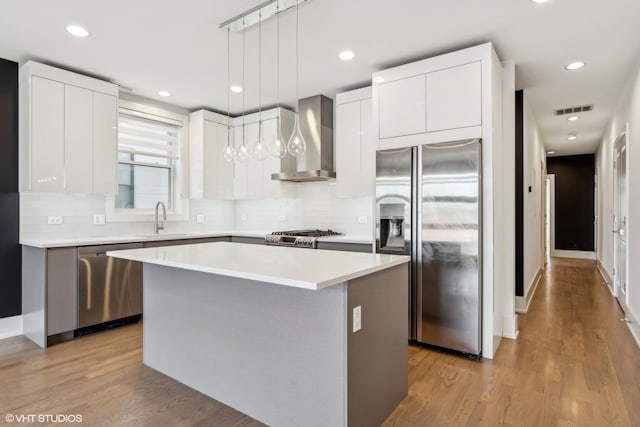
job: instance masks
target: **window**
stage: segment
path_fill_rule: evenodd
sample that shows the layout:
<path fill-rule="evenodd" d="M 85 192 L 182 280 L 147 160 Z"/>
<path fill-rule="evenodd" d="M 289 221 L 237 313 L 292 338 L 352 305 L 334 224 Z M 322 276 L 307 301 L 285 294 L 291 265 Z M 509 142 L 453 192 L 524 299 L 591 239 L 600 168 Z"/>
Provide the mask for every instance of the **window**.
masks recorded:
<path fill-rule="evenodd" d="M 118 194 L 107 198 L 107 216 L 110 221 L 147 221 L 152 219 L 157 201 L 162 201 L 166 206 L 168 220 L 181 220 L 188 219 L 188 200 L 185 196 L 187 190 L 185 186 L 187 182 L 185 165 L 188 135 L 188 117 L 183 115 L 152 106 L 130 102 L 121 99 L 118 114 Z"/>
<path fill-rule="evenodd" d="M 153 209 L 158 201 L 164 202 L 167 208 L 171 208 L 173 200 L 173 181 L 175 162 L 179 157 L 180 127 L 174 124 L 143 117 L 134 116 L 126 110 L 122 110 L 119 114 L 118 127 L 118 193 L 115 200 L 115 209 Z"/>

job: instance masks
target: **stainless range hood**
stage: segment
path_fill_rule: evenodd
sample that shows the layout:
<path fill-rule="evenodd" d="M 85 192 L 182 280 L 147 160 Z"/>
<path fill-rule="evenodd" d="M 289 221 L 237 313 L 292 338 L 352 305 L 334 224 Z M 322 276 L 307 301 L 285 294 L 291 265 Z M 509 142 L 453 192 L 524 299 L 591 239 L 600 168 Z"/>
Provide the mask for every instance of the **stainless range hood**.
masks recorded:
<path fill-rule="evenodd" d="M 306 151 L 293 162 L 283 162 L 281 172 L 272 174 L 272 180 L 301 182 L 316 181 L 323 181 L 337 177 L 333 165 L 333 101 L 322 95 L 317 95 L 299 100 L 299 114 L 300 128 L 306 143 Z M 283 137 L 288 139 L 288 134 Z"/>

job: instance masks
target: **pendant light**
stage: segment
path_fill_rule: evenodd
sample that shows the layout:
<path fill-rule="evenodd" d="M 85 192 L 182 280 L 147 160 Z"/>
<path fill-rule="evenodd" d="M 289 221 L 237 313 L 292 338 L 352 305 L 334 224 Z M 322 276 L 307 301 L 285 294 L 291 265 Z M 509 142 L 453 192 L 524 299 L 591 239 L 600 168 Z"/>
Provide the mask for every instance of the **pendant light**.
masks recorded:
<path fill-rule="evenodd" d="M 227 25 L 227 89 L 226 87 L 227 95 L 227 119 L 228 117 L 227 126 L 227 143 L 223 150 L 223 157 L 224 161 L 229 163 L 234 161 L 234 149 L 232 143 L 232 138 L 233 136 L 230 127 L 231 122 L 230 115 L 230 49 L 230 29 Z"/>
<path fill-rule="evenodd" d="M 299 94 L 299 50 L 298 46 L 299 40 L 299 11 L 298 13 L 299 6 L 298 4 L 299 0 L 296 0 L 296 75 L 296 89 L 297 111 L 295 115 L 295 122 L 293 131 L 287 145 L 288 152 L 294 157 L 298 157 L 306 151 L 306 143 L 300 129 L 299 120 L 300 111 Z"/>
<path fill-rule="evenodd" d="M 246 142 L 245 114 L 245 95 L 246 91 L 245 82 L 245 61 L 246 51 L 245 47 L 246 31 L 245 20 L 243 17 L 243 24 L 242 47 L 243 52 L 242 57 L 242 85 L 243 89 L 242 96 L 242 142 L 238 147 L 236 151 L 236 160 L 239 162 L 246 162 L 248 158 L 249 152 Z"/>
<path fill-rule="evenodd" d="M 263 136 L 263 130 L 261 92 L 262 72 L 261 74 L 262 58 L 262 9 L 259 13 L 258 38 L 258 58 L 259 62 L 258 67 L 258 95 L 259 113 L 258 136 L 252 150 L 252 154 L 255 159 L 259 161 L 265 160 L 269 154 L 268 146 L 265 144 Z"/>
<path fill-rule="evenodd" d="M 283 159 L 287 153 L 287 146 L 282 137 L 281 126 L 281 113 L 279 101 L 279 88 L 280 74 L 279 70 L 280 56 L 279 44 L 280 38 L 280 17 L 279 2 L 276 2 L 276 80 L 277 110 L 276 131 L 273 139 L 270 144 L 270 152 L 273 157 Z"/>

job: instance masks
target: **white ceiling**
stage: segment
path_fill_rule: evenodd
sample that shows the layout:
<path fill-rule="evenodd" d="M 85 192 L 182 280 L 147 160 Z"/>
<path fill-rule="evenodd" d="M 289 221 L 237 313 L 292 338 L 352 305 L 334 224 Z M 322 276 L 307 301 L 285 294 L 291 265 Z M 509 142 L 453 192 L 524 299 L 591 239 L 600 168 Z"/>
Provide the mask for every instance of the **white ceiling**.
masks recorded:
<path fill-rule="evenodd" d="M 489 41 L 493 42 L 501 59 L 516 61 L 517 88 L 525 89 L 541 129 L 546 147 L 560 154 L 594 153 L 622 89 L 640 54 L 640 0 L 553 0 L 545 4 L 535 4 L 527 0 L 399 0 L 394 2 L 378 0 L 309 0 L 299 8 L 300 36 L 300 98 L 320 93 L 331 96 L 343 90 L 367 85 L 373 71 Z M 133 94 L 164 101 L 192 110 L 202 107 L 227 112 L 227 65 L 226 30 L 218 30 L 218 24 L 258 4 L 264 0 L 134 0 L 89 1 L 85 0 L 4 0 L 0 23 L 0 57 L 22 62 L 33 59 L 98 76 L 132 89 Z M 280 100 L 287 105 L 295 105 L 295 9 L 289 9 L 280 18 Z M 276 105 L 275 18 L 263 23 L 262 106 Z M 246 53 L 245 110 L 255 110 L 258 106 L 257 26 L 246 32 Z M 242 35 L 231 33 L 231 83 L 242 84 Z M 553 109 L 593 103 L 595 111 L 581 114 L 582 120 L 572 123 L 553 115 Z M 75 39 L 64 30 L 71 22 L 85 26 L 92 34 L 86 39 Z M 231 110 L 234 115 L 242 112 L 242 95 L 231 94 Z M 356 58 L 348 63 L 338 60 L 337 53 L 347 48 L 356 52 Z M 588 65 L 579 71 L 567 72 L 563 66 L 575 60 L 582 60 Z M 160 89 L 169 90 L 174 96 L 165 100 L 156 94 Z M 577 132 L 578 141 L 567 141 L 567 132 Z"/>

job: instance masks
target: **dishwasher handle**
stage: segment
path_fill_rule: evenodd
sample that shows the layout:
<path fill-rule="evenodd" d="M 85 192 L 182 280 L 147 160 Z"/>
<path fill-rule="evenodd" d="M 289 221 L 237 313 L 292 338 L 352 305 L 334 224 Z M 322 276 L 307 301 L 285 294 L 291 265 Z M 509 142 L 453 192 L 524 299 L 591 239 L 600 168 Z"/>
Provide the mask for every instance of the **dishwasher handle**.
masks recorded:
<path fill-rule="evenodd" d="M 100 252 L 102 253 L 84 254 L 80 255 L 80 258 L 90 258 L 107 257 L 106 252 Z"/>

